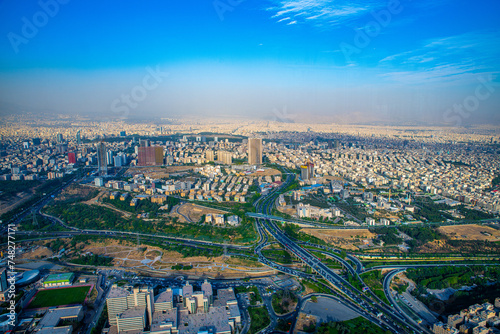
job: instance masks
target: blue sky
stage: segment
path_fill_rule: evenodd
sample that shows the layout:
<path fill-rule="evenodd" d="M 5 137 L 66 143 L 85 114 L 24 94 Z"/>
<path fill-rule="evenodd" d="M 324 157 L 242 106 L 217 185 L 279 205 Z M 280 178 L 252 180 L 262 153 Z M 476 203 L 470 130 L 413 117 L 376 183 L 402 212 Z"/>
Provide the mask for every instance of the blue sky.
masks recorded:
<path fill-rule="evenodd" d="M 104 1 L 58 0 L 26 1 L 0 0 L 0 112 L 21 110 L 108 114 L 131 118 L 146 115 L 165 117 L 188 115 L 224 116 L 249 116 L 267 119 L 279 118 L 273 110 L 285 110 L 295 120 L 355 122 L 416 123 L 463 125 L 474 123 L 500 124 L 500 88 L 498 76 L 500 68 L 500 3 L 492 0 L 467 1 L 459 0 L 382 1 L 376 0 L 297 0 L 239 1 L 235 0 L 133 1 Z M 156 69 L 162 73 L 160 80 L 144 90 L 144 80 L 151 72 L 147 70 Z M 123 97 L 136 89 L 132 104 L 127 104 Z"/>

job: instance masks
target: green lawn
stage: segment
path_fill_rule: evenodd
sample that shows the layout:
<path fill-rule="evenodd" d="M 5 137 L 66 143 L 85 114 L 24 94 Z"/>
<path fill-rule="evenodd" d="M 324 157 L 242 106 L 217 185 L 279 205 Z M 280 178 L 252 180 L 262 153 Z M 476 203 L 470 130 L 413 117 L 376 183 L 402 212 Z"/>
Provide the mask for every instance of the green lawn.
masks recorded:
<path fill-rule="evenodd" d="M 83 303 L 88 292 L 89 292 L 90 286 L 79 286 L 81 287 L 62 288 L 56 289 L 52 289 L 40 290 L 35 296 L 33 300 L 29 305 L 28 308 L 36 308 L 56 306 L 62 305 L 79 304 Z"/>

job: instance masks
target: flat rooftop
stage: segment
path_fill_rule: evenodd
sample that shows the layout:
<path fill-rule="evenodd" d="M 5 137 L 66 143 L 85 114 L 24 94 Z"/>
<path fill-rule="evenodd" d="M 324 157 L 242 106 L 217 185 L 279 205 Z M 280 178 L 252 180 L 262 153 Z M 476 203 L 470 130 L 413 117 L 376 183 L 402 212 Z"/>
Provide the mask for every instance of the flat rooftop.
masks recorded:
<path fill-rule="evenodd" d="M 59 327 L 51 328 L 53 327 L 48 328 L 44 328 L 38 331 L 37 334 L 71 334 L 72 332 L 72 326 L 65 326 L 63 327 Z"/>
<path fill-rule="evenodd" d="M 155 303 L 173 302 L 173 291 L 171 290 L 172 289 L 161 292 L 156 298 Z"/>
<path fill-rule="evenodd" d="M 53 282 L 57 282 L 70 281 L 74 276 L 74 274 L 72 273 L 61 273 L 59 274 L 52 274 L 47 277 L 44 282 L 46 283 Z"/>
<path fill-rule="evenodd" d="M 121 319 L 130 318 L 134 318 L 144 316 L 146 311 L 146 306 L 137 306 L 129 308 L 128 309 L 124 311 L 120 314 L 117 316 Z"/>
<path fill-rule="evenodd" d="M 155 312 L 153 315 L 153 320 L 151 326 L 151 332 L 159 332 L 164 330 L 170 327 L 173 328 L 178 328 L 178 308 L 171 309 L 173 310 Z"/>
<path fill-rule="evenodd" d="M 127 289 L 120 287 L 112 287 L 108 294 L 107 298 L 114 298 L 125 297 L 129 295 L 130 293 Z"/>
<path fill-rule="evenodd" d="M 233 289 L 232 288 L 229 288 L 225 289 L 219 289 L 217 292 L 217 298 L 214 302 L 214 306 L 226 306 L 228 301 L 236 300 L 236 297 Z"/>
<path fill-rule="evenodd" d="M 137 334 L 141 334 L 145 332 L 141 330 L 124 331 L 120 331 L 120 333 L 118 331 L 118 329 L 116 325 L 111 325 L 108 334 Z"/>
<path fill-rule="evenodd" d="M 222 332 L 231 331 L 231 328 L 229 324 L 229 318 L 225 307 L 210 307 L 208 313 L 203 313 L 189 314 L 186 309 L 180 311 L 179 318 L 179 325 L 178 329 L 180 334 L 197 334 L 199 330 L 203 327 L 212 327 L 215 329 L 215 333 Z M 185 324 L 189 324 L 186 327 Z"/>
<path fill-rule="evenodd" d="M 64 319 L 66 318 L 77 317 L 83 311 L 83 306 L 79 305 L 79 306 L 57 308 L 48 310 L 40 321 L 37 327 L 42 329 L 48 327 L 56 327 L 62 317 Z"/>

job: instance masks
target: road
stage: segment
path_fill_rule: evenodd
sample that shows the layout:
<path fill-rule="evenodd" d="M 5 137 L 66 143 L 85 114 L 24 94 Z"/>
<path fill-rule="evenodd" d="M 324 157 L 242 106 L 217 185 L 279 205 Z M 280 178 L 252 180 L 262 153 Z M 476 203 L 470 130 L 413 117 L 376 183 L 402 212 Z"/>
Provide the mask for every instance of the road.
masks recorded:
<path fill-rule="evenodd" d="M 260 229 L 264 229 L 289 251 L 300 259 L 314 270 L 322 277 L 344 294 L 342 303 L 351 307 L 359 314 L 374 323 L 390 330 L 395 333 L 399 333 L 405 331 L 403 322 L 404 318 L 397 314 L 391 309 L 387 305 L 379 304 L 379 301 L 374 301 L 355 288 L 343 278 L 325 265 L 317 258 L 308 251 L 289 238 L 277 225 L 270 220 L 256 218 Z M 257 212 L 265 214 L 269 214 L 274 203 L 274 199 L 278 193 L 278 189 L 275 189 L 257 204 Z M 291 182 L 291 178 L 288 174 L 286 181 L 282 184 L 281 188 L 286 188 Z M 418 327 L 411 329 L 416 332 L 421 332 L 426 330 Z M 346 266 L 351 266 L 347 262 Z"/>

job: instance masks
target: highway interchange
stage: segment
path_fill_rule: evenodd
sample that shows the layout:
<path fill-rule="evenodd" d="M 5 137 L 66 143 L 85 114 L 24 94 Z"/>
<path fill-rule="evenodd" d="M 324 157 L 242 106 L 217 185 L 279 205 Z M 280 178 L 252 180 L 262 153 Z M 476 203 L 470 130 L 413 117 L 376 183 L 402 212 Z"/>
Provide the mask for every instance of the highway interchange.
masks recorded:
<path fill-rule="evenodd" d="M 294 240 L 281 230 L 277 223 L 279 217 L 271 216 L 271 211 L 278 195 L 291 184 L 295 175 L 285 171 L 286 179 L 280 187 L 276 188 L 268 194 L 259 198 L 254 204 L 257 213 L 248 215 L 255 218 L 259 241 L 255 247 L 251 246 L 224 244 L 191 239 L 122 231 L 111 231 L 81 230 L 66 224 L 58 218 L 41 213 L 40 209 L 44 206 L 56 195 L 72 182 L 67 183 L 43 197 L 29 208 L 15 216 L 11 222 L 18 223 L 25 217 L 33 211 L 39 212 L 54 223 L 64 226 L 68 231 L 44 233 L 36 232 L 20 232 L 16 233 L 32 235 L 38 241 L 42 235 L 48 238 L 71 236 L 85 234 L 118 237 L 129 237 L 138 235 L 143 239 L 161 239 L 165 242 L 181 243 L 191 247 L 203 248 L 208 247 L 225 247 L 238 251 L 248 251 L 253 249 L 260 262 L 273 269 L 302 279 L 308 279 L 318 282 L 318 278 L 322 278 L 330 284 L 334 295 L 328 295 L 373 323 L 394 333 L 432 333 L 427 329 L 419 324 L 409 316 L 397 305 L 390 291 L 390 283 L 393 277 L 409 268 L 421 267 L 440 266 L 440 264 L 430 265 L 398 265 L 378 266 L 364 271 L 362 263 L 357 257 L 351 254 L 347 254 L 345 259 L 340 256 L 340 250 L 325 246 Z M 345 279 L 336 273 L 313 254 L 307 247 L 315 247 L 314 251 L 325 255 L 340 263 L 350 275 L 359 281 L 363 287 L 367 287 L 358 274 L 377 269 L 394 269 L 384 277 L 383 290 L 391 305 L 387 305 L 371 291 L 362 292 L 353 286 Z M 298 259 L 311 268 L 316 274 L 311 274 L 275 263 L 265 257 L 262 253 L 262 249 L 273 242 L 278 242 Z M 271 332 L 276 325 L 277 318 L 271 306 L 270 315 L 271 323 L 264 332 Z M 296 310 L 286 315 L 286 319 L 296 320 L 299 310 L 304 300 L 300 300 Z M 266 308 L 270 308 L 270 298 L 264 298 Z M 244 318 L 248 316 L 245 311 Z M 295 326 L 294 320 L 291 327 Z M 262 287 L 258 287 L 263 292 Z"/>

